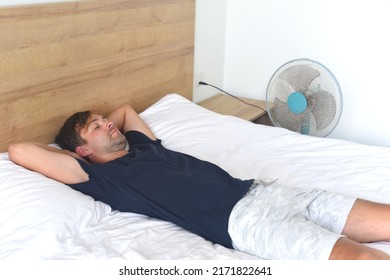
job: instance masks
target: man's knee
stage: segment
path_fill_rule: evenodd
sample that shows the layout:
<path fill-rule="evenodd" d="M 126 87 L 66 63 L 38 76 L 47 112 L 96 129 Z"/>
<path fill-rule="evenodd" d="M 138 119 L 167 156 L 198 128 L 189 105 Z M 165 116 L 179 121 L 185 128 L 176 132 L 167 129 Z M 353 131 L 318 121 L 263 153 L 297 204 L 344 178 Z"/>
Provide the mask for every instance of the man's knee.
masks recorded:
<path fill-rule="evenodd" d="M 369 247 L 348 239 L 346 238 L 340 238 L 335 244 L 329 258 L 331 260 L 390 260 L 390 256 L 382 251 Z"/>

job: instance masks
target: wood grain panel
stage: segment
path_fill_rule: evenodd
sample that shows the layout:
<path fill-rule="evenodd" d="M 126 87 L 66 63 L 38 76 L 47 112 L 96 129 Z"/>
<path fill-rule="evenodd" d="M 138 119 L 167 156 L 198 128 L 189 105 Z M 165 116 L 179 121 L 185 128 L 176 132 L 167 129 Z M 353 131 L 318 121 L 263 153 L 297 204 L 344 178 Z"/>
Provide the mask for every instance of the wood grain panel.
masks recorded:
<path fill-rule="evenodd" d="M 10 142 L 33 141 L 52 143 L 55 135 L 64 119 L 75 111 L 90 109 L 105 114 L 123 103 L 131 103 L 139 112 L 168 93 L 176 92 L 192 100 L 195 0 L 96 0 L 88 1 L 35 5 L 0 9 L 0 121 L 3 126 L 0 132 L 0 150 L 4 152 Z"/>

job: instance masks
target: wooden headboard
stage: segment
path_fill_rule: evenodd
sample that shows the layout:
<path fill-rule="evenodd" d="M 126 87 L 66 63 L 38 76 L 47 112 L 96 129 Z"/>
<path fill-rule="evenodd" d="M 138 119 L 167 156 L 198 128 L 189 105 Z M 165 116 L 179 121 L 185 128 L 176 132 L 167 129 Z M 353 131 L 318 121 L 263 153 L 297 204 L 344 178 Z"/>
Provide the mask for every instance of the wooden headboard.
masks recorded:
<path fill-rule="evenodd" d="M 52 143 L 55 135 L 66 117 L 75 112 L 88 109 L 102 114 L 106 114 L 122 103 L 131 103 L 137 111 L 141 111 L 165 95 L 174 91 L 192 100 L 195 5 L 195 0 L 93 0 L 87 1 L 69 2 L 0 8 L 0 151 L 5 151 L 11 142 L 36 141 L 43 143 Z"/>

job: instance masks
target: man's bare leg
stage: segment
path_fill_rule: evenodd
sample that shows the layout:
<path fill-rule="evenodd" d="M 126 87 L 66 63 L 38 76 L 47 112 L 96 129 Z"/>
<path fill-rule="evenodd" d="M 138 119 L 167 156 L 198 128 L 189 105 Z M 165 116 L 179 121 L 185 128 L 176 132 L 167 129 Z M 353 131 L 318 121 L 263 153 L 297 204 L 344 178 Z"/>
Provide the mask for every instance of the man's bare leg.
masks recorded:
<path fill-rule="evenodd" d="M 372 202 L 364 200 L 358 199 L 353 206 L 349 215 L 342 233 L 349 238 L 360 243 L 365 242 L 390 241 L 390 205 Z"/>
<path fill-rule="evenodd" d="M 330 256 L 330 259 L 384 259 L 390 260 L 390 256 L 382 251 L 360 244 L 362 242 L 390 241 L 390 205 L 376 203 L 358 199 L 352 208 L 345 225 L 342 234 L 348 238 L 340 238 L 335 245 Z"/>
<path fill-rule="evenodd" d="M 390 256 L 385 253 L 381 251 L 361 244 L 352 240 L 345 238 L 340 238 L 336 243 L 333 249 L 329 258 L 331 260 L 390 260 Z"/>

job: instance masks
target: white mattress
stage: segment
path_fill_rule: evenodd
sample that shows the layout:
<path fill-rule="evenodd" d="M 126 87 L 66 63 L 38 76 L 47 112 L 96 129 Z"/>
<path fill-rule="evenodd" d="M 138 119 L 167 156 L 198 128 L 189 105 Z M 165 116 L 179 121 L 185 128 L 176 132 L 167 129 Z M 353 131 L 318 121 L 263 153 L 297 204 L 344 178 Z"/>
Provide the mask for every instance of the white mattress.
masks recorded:
<path fill-rule="evenodd" d="M 252 256 L 213 244 L 170 223 L 131 213 L 112 212 L 109 206 L 73 190 L 67 186 L 15 165 L 9 161 L 7 153 L 1 153 L 0 158 L 0 259 L 188 259 L 257 259 Z M 170 94 L 140 114 L 150 126 L 165 147 L 192 155 L 216 163 L 234 176 L 242 178 L 259 178 L 278 179 L 279 183 L 289 186 L 317 187 L 382 202 L 390 203 L 390 148 L 368 146 L 340 140 L 304 136 L 280 128 L 258 125 L 234 117 L 219 115 L 196 105 L 176 94 Z M 390 253 L 390 243 L 369 244 Z"/>

